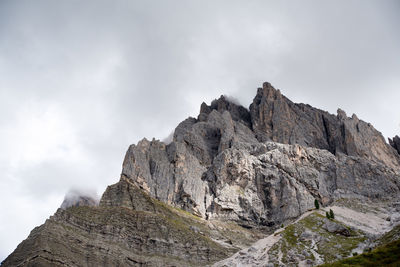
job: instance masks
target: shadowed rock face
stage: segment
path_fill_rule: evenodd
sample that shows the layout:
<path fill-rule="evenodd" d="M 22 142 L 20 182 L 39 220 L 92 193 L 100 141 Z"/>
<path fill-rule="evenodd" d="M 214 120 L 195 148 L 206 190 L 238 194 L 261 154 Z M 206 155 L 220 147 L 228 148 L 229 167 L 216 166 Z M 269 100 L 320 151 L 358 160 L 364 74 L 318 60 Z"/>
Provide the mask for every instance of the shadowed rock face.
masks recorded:
<path fill-rule="evenodd" d="M 203 102 L 201 105 L 200 110 L 200 115 L 198 116 L 198 120 L 200 121 L 207 118 L 207 116 L 204 116 L 210 114 L 212 110 L 216 110 L 220 112 L 222 114 L 225 110 L 229 112 L 231 116 L 234 121 L 239 121 L 247 126 L 251 128 L 251 120 L 250 113 L 247 109 L 240 105 L 230 102 L 225 96 L 221 96 L 219 99 L 212 101 L 211 105 L 209 106 Z"/>
<path fill-rule="evenodd" d="M 390 139 L 389 137 L 389 143 L 400 155 L 400 137 L 396 135 L 393 139 Z"/>
<path fill-rule="evenodd" d="M 80 200 L 70 207 L 66 205 L 65 210 L 60 209 L 43 225 L 33 230 L 28 238 L 6 259 L 4 266 L 120 266 L 169 266 L 206 265 L 226 257 L 234 252 L 244 243 L 255 238 L 257 230 L 270 230 L 287 221 L 297 217 L 313 207 L 315 198 L 324 206 L 341 197 L 378 200 L 398 198 L 400 194 L 399 156 L 392 147 L 396 148 L 398 138 L 394 138 L 390 145 L 386 144 L 381 134 L 369 124 L 360 120 L 354 115 L 349 119 L 341 109 L 336 116 L 304 104 L 295 104 L 266 82 L 258 91 L 249 110 L 222 97 L 212 102 L 210 106 L 203 103 L 197 118 L 189 118 L 180 123 L 175 129 L 172 142 L 168 144 L 155 140 L 150 141 L 145 139 L 129 147 L 124 159 L 120 182 L 108 187 L 97 207 L 80 206 L 85 201 Z M 212 226 L 216 223 L 229 223 L 229 227 Z M 180 208 L 191 213 L 178 212 L 170 206 Z"/>
<path fill-rule="evenodd" d="M 370 124 L 358 119 L 354 114 L 350 119 L 343 110 L 338 109 L 338 114 L 335 116 L 326 112 L 304 104 L 298 104 L 294 103 L 281 94 L 281 92 L 272 87 L 269 83 L 264 83 L 263 88 L 259 88 L 256 96 L 250 106 L 250 110 L 253 129 L 259 141 L 271 141 L 288 144 L 296 144 L 329 150 L 334 154 L 342 153 L 352 156 L 356 156 L 366 158 L 375 161 L 381 162 L 390 167 L 399 168 L 399 158 L 385 141 L 381 133 L 376 130 Z"/>

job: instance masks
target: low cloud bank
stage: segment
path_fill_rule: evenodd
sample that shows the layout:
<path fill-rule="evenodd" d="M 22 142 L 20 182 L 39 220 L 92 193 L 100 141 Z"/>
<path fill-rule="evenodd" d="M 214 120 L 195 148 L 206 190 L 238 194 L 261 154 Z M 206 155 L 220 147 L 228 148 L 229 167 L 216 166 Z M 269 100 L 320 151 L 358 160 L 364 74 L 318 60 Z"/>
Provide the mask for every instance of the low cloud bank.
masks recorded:
<path fill-rule="evenodd" d="M 66 195 L 60 207 L 62 209 L 66 209 L 70 207 L 77 206 L 94 206 L 98 205 L 99 201 L 99 197 L 95 191 L 89 190 L 75 189 L 77 188 L 74 189 L 70 189 Z"/>

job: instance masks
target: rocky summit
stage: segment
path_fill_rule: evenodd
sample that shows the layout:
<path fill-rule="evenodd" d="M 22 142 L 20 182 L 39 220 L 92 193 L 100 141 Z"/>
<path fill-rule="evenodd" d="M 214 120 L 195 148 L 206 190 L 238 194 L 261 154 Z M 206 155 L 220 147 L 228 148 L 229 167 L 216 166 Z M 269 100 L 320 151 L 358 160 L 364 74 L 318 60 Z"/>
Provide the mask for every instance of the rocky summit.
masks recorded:
<path fill-rule="evenodd" d="M 208 266 L 311 266 L 336 261 L 363 252 L 364 248 L 372 249 L 379 244 L 379 238 L 393 230 L 400 222 L 400 140 L 397 136 L 386 143 L 381 133 L 370 124 L 361 120 L 355 115 L 348 117 L 344 111 L 338 109 L 337 115 L 303 104 L 293 103 L 270 84 L 265 82 L 248 109 L 223 96 L 209 104 L 202 103 L 197 118 L 189 117 L 177 126 L 170 143 L 144 139 L 129 147 L 123 162 L 121 177 L 118 183 L 108 186 L 99 203 L 85 196 L 75 197 L 73 202 L 66 201 L 57 212 L 31 233 L 2 264 L 2 266 Z M 327 219 L 324 214 L 337 214 Z M 315 210 L 316 202 L 322 206 Z"/>

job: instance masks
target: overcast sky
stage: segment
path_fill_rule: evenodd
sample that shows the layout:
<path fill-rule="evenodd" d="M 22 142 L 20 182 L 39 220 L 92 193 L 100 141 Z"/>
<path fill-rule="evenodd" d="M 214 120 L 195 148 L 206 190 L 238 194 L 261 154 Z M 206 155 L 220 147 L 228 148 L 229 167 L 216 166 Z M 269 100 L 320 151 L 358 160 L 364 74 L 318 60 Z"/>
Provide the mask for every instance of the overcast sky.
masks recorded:
<path fill-rule="evenodd" d="M 201 102 L 207 103 L 223 94 L 235 97 L 247 108 L 263 81 L 268 81 L 295 102 L 304 102 L 336 114 L 338 107 L 371 123 L 388 138 L 400 133 L 400 1 L 394 1 L 256 1 L 98 1 L 35 1 L 1 0 L 0 8 L 0 260 L 4 259 L 37 226 L 56 211 L 70 187 L 94 191 L 100 196 L 107 186 L 118 181 L 124 154 L 129 145 L 145 137 L 162 139 L 169 135 L 178 123 L 189 116 L 197 116 Z"/>

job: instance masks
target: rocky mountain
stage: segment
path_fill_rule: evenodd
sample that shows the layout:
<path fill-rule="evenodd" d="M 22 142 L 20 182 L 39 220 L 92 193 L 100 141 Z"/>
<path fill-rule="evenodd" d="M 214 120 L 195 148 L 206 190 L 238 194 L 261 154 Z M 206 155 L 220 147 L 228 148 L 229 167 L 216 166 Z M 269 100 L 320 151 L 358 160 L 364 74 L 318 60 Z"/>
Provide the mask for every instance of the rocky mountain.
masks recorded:
<path fill-rule="evenodd" d="M 335 229 L 348 233 L 345 239 L 352 238 L 353 242 L 339 253 L 344 256 L 364 242 L 372 242 L 376 236 L 368 232 L 361 221 L 353 224 L 346 216 L 361 207 L 368 210 L 364 203 L 385 203 L 371 219 L 393 222 L 384 229 L 389 230 L 397 221 L 395 204 L 400 196 L 400 158 L 395 137 L 388 145 L 380 133 L 371 125 L 339 109 L 336 115 L 302 104 L 293 103 L 268 83 L 263 83 L 248 110 L 223 96 L 208 105 L 203 103 L 197 118 L 187 118 L 175 128 L 172 142 L 167 144 L 157 140 L 141 140 L 138 144 L 130 146 L 124 159 L 120 181 L 106 189 L 98 206 L 73 206 L 60 209 L 41 226 L 34 229 L 31 233 L 4 262 L 2 266 L 204 266 L 218 262 L 215 266 L 245 265 L 254 266 L 298 264 L 313 265 L 334 260 L 332 251 L 318 254 L 315 246 L 332 246 L 327 240 L 311 238 L 322 234 L 336 235 Z M 269 235 L 284 225 L 295 227 L 298 237 L 308 230 L 305 239 L 310 251 L 306 256 L 298 256 L 297 246 L 287 240 L 293 237 L 284 231 Z M 330 206 L 343 215 L 335 222 L 323 221 L 323 214 L 310 212 L 316 199 L 323 207 Z M 284 263 L 281 256 L 291 252 L 293 261 Z M 298 220 L 307 214 L 306 222 Z M 308 227 L 309 220 L 315 225 Z M 257 245 L 251 246 L 259 238 Z"/>
<path fill-rule="evenodd" d="M 179 124 L 175 131 L 173 141 L 168 145 L 156 140 L 151 141 L 143 140 L 129 148 L 124 161 L 122 173 L 150 195 L 166 203 L 192 212 L 204 218 L 211 218 L 232 220 L 247 227 L 259 226 L 272 227 L 288 219 L 294 219 L 312 207 L 315 198 L 325 205 L 341 196 L 354 195 L 376 198 L 388 198 L 399 195 L 399 157 L 389 144 L 385 143 L 383 136 L 369 124 L 358 119 L 355 115 L 349 118 L 340 109 L 337 116 L 302 104 L 294 104 L 266 82 L 263 88 L 259 89 L 248 112 L 245 108 L 229 102 L 223 97 L 215 101 L 209 106 L 203 103 L 198 118 L 189 118 Z"/>

